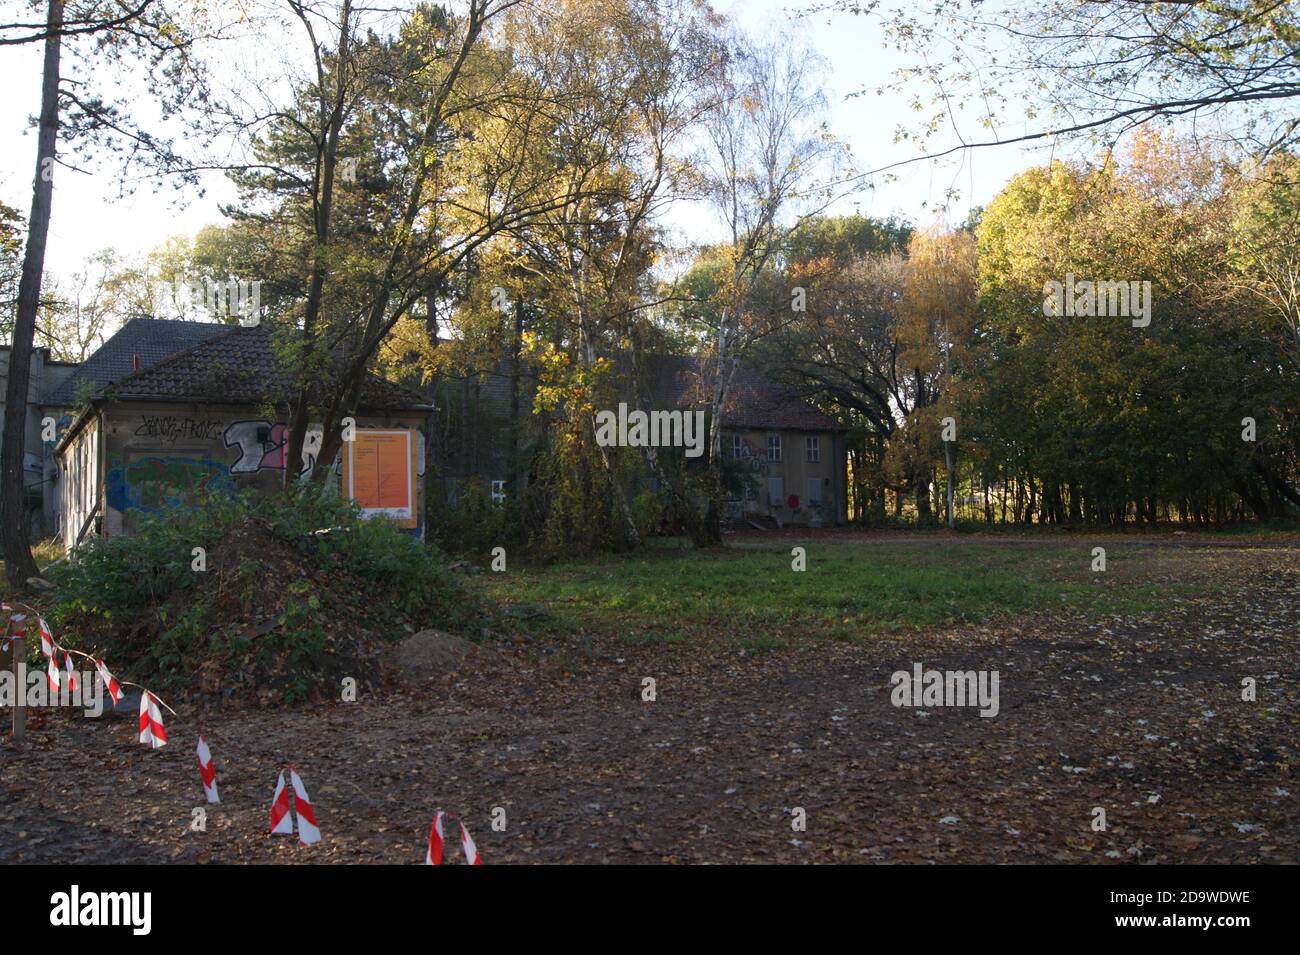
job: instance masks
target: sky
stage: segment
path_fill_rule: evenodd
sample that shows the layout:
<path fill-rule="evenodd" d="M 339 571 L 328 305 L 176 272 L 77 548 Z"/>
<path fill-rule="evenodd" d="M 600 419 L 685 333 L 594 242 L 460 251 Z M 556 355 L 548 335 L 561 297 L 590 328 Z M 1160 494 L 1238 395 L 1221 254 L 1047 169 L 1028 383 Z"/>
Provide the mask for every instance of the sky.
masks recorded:
<path fill-rule="evenodd" d="M 76 173 L 60 166 L 55 175 L 53 212 L 46 271 L 66 277 L 97 251 L 110 246 L 128 257 L 145 253 L 175 234 L 193 235 L 202 225 L 224 223 L 218 204 L 235 198 L 232 188 L 216 173 L 205 182 L 205 197 L 164 186 L 160 192 L 148 185 L 122 199 L 109 166 Z M 885 47 L 868 21 L 845 14 L 823 13 L 795 17 L 795 27 L 830 64 L 827 93 L 830 130 L 851 147 L 857 168 L 866 170 L 913 157 L 917 146 L 893 142 L 896 126 L 914 120 L 903 97 L 847 97 L 851 92 L 888 82 L 901 61 Z M 948 221 L 962 222 L 973 205 L 985 205 L 1016 172 L 1042 161 L 1042 157 L 1009 146 L 967 152 L 945 162 L 917 162 L 897 171 L 897 179 L 845 198 L 828 211 L 884 217 L 898 214 L 922 225 L 934 220 L 950 189 L 961 195 L 946 211 Z M 5 130 L 0 158 L 0 199 L 26 213 L 30 205 L 36 139 L 28 119 L 38 111 L 41 50 L 37 44 L 0 50 L 0 129 Z M 761 30 L 789 22 L 791 6 L 778 0 L 717 0 L 714 8 L 732 15 L 748 29 Z M 703 207 L 681 207 L 671 214 L 670 225 L 691 240 L 708 240 L 711 224 Z"/>

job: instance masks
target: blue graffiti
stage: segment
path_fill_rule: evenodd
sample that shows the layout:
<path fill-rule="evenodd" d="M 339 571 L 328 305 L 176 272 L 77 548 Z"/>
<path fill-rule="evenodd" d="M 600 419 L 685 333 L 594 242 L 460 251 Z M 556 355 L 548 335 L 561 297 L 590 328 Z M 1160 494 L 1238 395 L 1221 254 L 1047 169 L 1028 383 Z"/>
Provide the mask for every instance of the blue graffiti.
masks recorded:
<path fill-rule="evenodd" d="M 235 487 L 224 463 L 208 459 L 165 457 L 146 457 L 110 469 L 106 476 L 106 493 L 109 507 L 121 512 L 130 510 L 157 514 L 170 507 L 185 507 L 193 504 L 197 496 L 215 492 L 233 495 Z"/>

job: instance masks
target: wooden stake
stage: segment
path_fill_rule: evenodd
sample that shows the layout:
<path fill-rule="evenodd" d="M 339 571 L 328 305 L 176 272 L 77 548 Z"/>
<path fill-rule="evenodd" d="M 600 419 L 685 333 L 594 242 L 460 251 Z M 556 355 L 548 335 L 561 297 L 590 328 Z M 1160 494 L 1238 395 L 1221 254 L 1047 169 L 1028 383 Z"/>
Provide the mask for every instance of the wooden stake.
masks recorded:
<path fill-rule="evenodd" d="M 26 692 L 25 679 L 22 679 L 22 662 L 25 657 L 22 638 L 16 637 L 11 637 L 12 666 L 15 684 L 15 695 L 13 705 L 12 739 L 16 743 L 24 742 L 25 737 L 25 704 Z"/>

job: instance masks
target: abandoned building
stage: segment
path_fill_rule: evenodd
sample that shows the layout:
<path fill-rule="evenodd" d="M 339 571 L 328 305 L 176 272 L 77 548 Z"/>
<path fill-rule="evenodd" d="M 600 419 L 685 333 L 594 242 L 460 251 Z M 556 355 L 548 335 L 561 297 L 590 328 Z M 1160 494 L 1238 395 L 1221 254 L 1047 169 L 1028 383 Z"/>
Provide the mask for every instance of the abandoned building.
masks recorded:
<path fill-rule="evenodd" d="M 24 493 L 24 511 L 29 534 L 33 537 L 48 537 L 57 532 L 57 495 L 53 490 L 57 475 L 50 452 L 54 442 L 45 443 L 42 423 L 47 415 L 59 416 L 60 408 L 48 410 L 44 398 L 49 392 L 58 390 L 80 366 L 76 363 L 54 360 L 47 348 L 35 348 L 32 352 L 26 408 L 22 462 Z M 0 415 L 3 414 L 9 366 L 9 345 L 0 346 Z"/>
<path fill-rule="evenodd" d="M 146 366 L 134 352 L 125 375 L 92 380 L 83 390 L 75 414 L 60 432 L 56 448 L 61 536 L 66 549 L 93 533 L 106 538 L 129 532 L 141 516 L 184 503 L 199 491 L 279 488 L 283 481 L 292 380 L 272 349 L 272 333 L 266 328 L 208 324 L 182 333 L 200 340 Z M 346 442 L 331 467 L 344 493 L 360 505 L 364 514 L 383 514 L 414 535 L 424 535 L 424 438 L 432 409 L 420 395 L 373 375 L 363 386 L 354 439 Z M 319 465 L 320 430 L 310 430 L 301 461 L 307 475 Z M 121 358 L 120 344 L 109 357 Z M 170 326 L 204 324 L 169 322 Z"/>
<path fill-rule="evenodd" d="M 55 362 L 39 349 L 34 355 L 25 463 L 33 535 L 58 536 L 67 548 L 92 535 L 112 536 L 129 532 L 139 517 L 185 501 L 199 489 L 278 488 L 283 480 L 290 388 L 288 376 L 275 359 L 268 328 L 142 318 L 131 319 L 82 363 Z M 372 375 L 356 417 L 360 434 L 330 466 L 342 488 L 369 513 L 387 515 L 412 534 L 424 536 L 426 471 L 437 480 L 429 489 L 452 507 L 466 482 L 478 482 L 498 502 L 528 482 L 528 462 L 542 438 L 543 422 L 532 412 L 536 381 L 526 363 L 515 374 L 507 361 L 490 372 L 442 381 L 436 419 L 428 396 Z M 727 501 L 730 520 L 820 526 L 847 522 L 846 428 L 753 366 L 736 366 L 723 421 L 723 453 L 749 476 Z M 640 395 L 651 409 L 699 409 L 712 370 L 703 358 L 651 355 L 642 360 L 641 387 L 633 388 L 625 358 L 618 358 L 620 387 L 631 403 Z M 303 467 L 311 473 L 320 436 L 312 432 L 303 451 Z M 42 421 L 57 424 L 53 441 Z"/>
<path fill-rule="evenodd" d="M 735 370 L 723 416 L 723 455 L 749 472 L 741 490 L 727 500 L 730 520 L 818 526 L 846 524 L 848 513 L 846 427 L 755 367 L 741 363 Z M 526 462 L 539 441 L 538 422 L 532 412 L 535 381 L 526 366 L 514 377 L 505 361 L 497 369 L 445 382 L 439 400 L 438 440 L 432 455 L 444 500 L 453 506 L 464 482 L 476 481 L 497 500 L 528 481 Z M 623 399 L 646 410 L 682 410 L 703 408 L 712 371 L 706 359 L 687 356 L 647 355 L 642 358 L 640 388 L 631 384 L 631 367 L 626 355 L 613 358 Z M 648 489 L 657 489 L 653 476 L 643 478 Z M 522 462 L 512 475 L 509 461 Z M 512 425 L 512 413 L 523 419 Z"/>
<path fill-rule="evenodd" d="M 728 509 L 731 520 L 768 520 L 778 525 L 828 526 L 846 523 L 848 510 L 845 427 L 754 366 L 743 362 L 735 366 L 722 416 L 722 456 L 742 465 L 750 476 L 740 491 L 728 496 Z M 641 393 L 657 408 L 698 408 L 707 406 L 707 392 L 714 373 L 704 358 L 649 355 L 643 364 Z"/>

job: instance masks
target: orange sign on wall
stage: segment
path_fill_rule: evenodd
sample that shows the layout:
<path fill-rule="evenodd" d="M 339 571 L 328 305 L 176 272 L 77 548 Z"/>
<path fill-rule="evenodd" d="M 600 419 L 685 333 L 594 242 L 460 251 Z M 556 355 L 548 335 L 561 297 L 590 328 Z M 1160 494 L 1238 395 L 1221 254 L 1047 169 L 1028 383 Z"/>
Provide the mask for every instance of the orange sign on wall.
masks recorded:
<path fill-rule="evenodd" d="M 346 442 L 343 479 L 347 495 L 358 503 L 365 515 L 383 515 L 391 518 L 401 527 L 416 527 L 416 477 L 411 430 L 366 430 L 358 429 L 352 441 Z"/>

